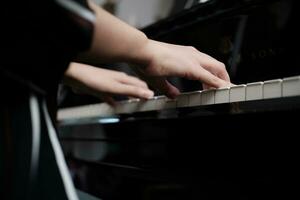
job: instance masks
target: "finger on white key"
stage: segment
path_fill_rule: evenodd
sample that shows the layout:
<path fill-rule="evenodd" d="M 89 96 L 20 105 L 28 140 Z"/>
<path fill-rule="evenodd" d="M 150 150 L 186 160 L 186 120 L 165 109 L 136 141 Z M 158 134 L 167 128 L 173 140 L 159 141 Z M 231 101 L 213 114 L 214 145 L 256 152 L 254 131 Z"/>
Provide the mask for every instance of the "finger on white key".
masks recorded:
<path fill-rule="evenodd" d="M 138 103 L 137 110 L 135 111 L 139 112 L 152 111 L 156 110 L 156 97 L 153 97 L 153 98 L 146 100 L 142 100 Z"/>

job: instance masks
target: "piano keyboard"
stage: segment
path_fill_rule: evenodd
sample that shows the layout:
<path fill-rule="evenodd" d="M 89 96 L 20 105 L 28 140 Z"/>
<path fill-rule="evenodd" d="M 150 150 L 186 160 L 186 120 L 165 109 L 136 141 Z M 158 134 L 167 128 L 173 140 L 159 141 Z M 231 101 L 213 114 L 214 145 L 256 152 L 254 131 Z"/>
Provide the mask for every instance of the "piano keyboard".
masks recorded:
<path fill-rule="evenodd" d="M 60 121 L 74 119 L 78 119 L 100 117 L 107 117 L 120 114 L 128 114 L 137 112 L 154 111 L 169 109 L 179 108 L 200 106 L 216 104 L 221 104 L 235 102 L 239 102 L 257 100 L 295 96 L 300 96 L 300 76 L 289 77 L 289 78 L 270 80 L 262 82 L 249 83 L 225 88 L 206 90 L 183 93 L 175 99 L 169 99 L 164 96 L 156 96 L 151 99 L 147 100 L 133 99 L 119 102 L 115 108 L 105 103 L 81 106 L 77 107 L 60 109 L 58 113 L 58 120 Z"/>

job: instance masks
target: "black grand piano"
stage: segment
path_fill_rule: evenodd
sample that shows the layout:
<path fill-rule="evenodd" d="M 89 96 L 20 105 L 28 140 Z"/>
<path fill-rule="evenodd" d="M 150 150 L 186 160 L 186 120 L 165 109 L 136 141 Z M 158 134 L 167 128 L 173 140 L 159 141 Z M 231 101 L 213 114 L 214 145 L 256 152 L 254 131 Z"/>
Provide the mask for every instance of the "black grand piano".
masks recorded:
<path fill-rule="evenodd" d="M 298 2 L 294 0 L 212 0 L 198 3 L 154 24 L 142 29 L 149 37 L 157 40 L 184 45 L 190 45 L 217 58 L 225 63 L 233 82 L 239 85 L 237 89 L 228 89 L 230 100 L 217 103 L 217 92 L 213 93 L 214 103 L 204 103 L 191 105 L 193 97 L 189 96 L 186 105 L 172 102 L 162 109 L 146 109 L 135 112 L 108 112 L 104 116 L 92 114 L 97 107 L 90 105 L 83 106 L 79 104 L 64 102 L 59 119 L 60 138 L 76 187 L 103 199 L 137 199 L 141 200 L 180 199 L 237 199 L 241 200 L 256 199 L 299 199 L 299 161 L 299 139 L 300 89 L 299 79 L 300 69 L 298 52 L 299 36 L 296 30 L 299 9 Z M 201 90 L 199 83 L 180 79 L 171 79 L 183 92 L 183 100 L 187 95 L 194 95 L 193 91 Z M 262 89 L 262 98 L 248 99 L 251 85 Z M 235 101 L 231 99 L 231 91 L 246 91 L 246 96 L 242 99 Z M 278 85 L 281 93 L 270 98 L 275 91 Z"/>

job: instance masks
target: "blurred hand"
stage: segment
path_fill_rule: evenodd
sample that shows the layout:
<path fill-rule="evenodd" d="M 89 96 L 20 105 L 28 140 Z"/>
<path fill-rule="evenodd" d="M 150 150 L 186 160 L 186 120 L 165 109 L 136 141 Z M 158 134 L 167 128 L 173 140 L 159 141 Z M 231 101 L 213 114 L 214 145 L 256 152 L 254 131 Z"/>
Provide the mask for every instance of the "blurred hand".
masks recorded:
<path fill-rule="evenodd" d="M 147 99 L 153 97 L 154 93 L 150 90 L 148 88 L 147 84 L 137 78 L 128 75 L 122 72 L 120 72 L 98 68 L 87 65 L 76 63 L 72 63 L 69 67 L 65 74 L 65 83 L 73 88 L 75 92 L 80 93 L 90 94 L 100 98 L 110 104 L 114 105 L 113 95 L 123 95 L 131 97 Z"/>
<path fill-rule="evenodd" d="M 141 53 L 142 54 L 147 55 L 147 63 L 145 63 L 144 67 L 135 67 L 139 74 L 150 84 L 164 93 L 169 97 L 174 98 L 180 93 L 177 88 L 171 85 L 165 78 L 169 76 L 177 76 L 193 80 L 198 80 L 202 82 L 205 88 L 217 88 L 229 86 L 231 85 L 229 76 L 227 72 L 224 64 L 192 47 L 182 46 L 169 44 L 151 40 L 150 40 Z"/>

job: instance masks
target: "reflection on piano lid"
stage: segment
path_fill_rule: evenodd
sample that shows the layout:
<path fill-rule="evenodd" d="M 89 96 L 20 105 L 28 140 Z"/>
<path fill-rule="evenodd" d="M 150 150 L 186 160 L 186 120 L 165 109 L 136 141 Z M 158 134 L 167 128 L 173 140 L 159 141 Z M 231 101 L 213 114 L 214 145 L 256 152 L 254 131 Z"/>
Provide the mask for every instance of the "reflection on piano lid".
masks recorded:
<path fill-rule="evenodd" d="M 265 101 L 268 99 L 285 98 L 285 97 L 300 96 L 300 76 L 295 76 L 282 79 L 271 80 L 260 82 L 251 83 L 224 88 L 182 93 L 177 99 L 169 99 L 164 96 L 157 96 L 148 100 L 144 100 L 136 99 L 118 102 L 117 107 L 112 107 L 105 103 L 82 106 L 70 108 L 65 108 L 58 111 L 58 120 L 62 122 L 75 119 L 81 119 L 79 120 L 94 118 L 112 117 L 112 116 L 150 111 L 158 111 L 167 110 L 188 108 L 192 109 L 196 107 L 198 108 L 202 106 L 221 104 L 228 104 L 236 102 L 243 102 L 256 100 Z M 113 122 L 118 122 L 118 120 L 113 120 Z"/>

